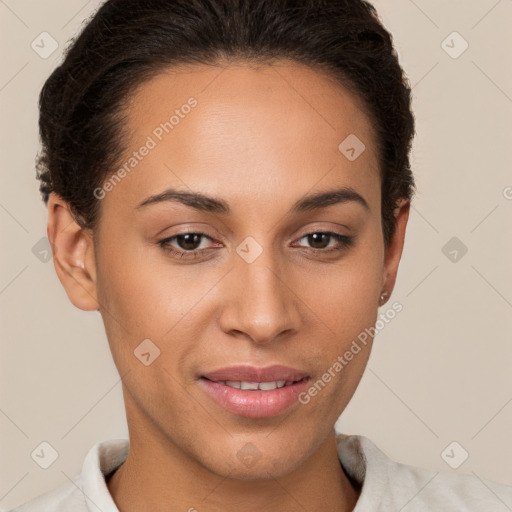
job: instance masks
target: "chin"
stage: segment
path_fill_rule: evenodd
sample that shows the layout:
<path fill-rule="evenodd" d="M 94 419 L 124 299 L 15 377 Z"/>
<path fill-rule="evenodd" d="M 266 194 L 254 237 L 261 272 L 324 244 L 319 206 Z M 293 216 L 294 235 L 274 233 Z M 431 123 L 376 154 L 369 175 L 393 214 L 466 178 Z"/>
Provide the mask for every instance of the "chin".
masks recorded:
<path fill-rule="evenodd" d="M 209 445 L 209 450 L 196 453 L 196 460 L 209 471 L 222 477 L 241 480 L 266 480 L 273 478 L 283 477 L 292 472 L 307 458 L 310 451 L 314 451 L 315 446 L 311 446 L 309 451 L 305 449 L 309 440 L 299 435 L 287 432 L 284 440 L 283 435 L 271 434 L 267 430 L 264 434 L 252 435 L 234 435 L 225 439 L 225 444 L 219 440 L 205 440 Z M 286 438 L 296 440 L 290 443 Z M 216 447 L 215 451 L 211 451 L 211 447 Z M 197 443 L 193 446 L 197 449 Z"/>

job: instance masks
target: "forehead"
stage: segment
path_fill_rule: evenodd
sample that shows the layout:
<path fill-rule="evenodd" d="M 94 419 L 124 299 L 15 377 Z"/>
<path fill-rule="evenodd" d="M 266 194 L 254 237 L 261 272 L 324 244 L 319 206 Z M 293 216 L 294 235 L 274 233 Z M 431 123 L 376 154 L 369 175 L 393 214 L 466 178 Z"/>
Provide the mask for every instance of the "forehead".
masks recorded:
<path fill-rule="evenodd" d="M 121 163 L 126 163 L 132 152 L 145 145 L 152 146 L 130 171 L 129 175 L 111 196 L 123 194 L 133 206 L 144 195 L 156 194 L 170 185 L 225 197 L 234 188 L 251 192 L 251 197 L 263 196 L 270 187 L 281 191 L 281 198 L 287 190 L 305 193 L 315 185 L 337 185 L 367 188 L 378 182 L 378 159 L 372 122 L 359 99 L 324 73 L 294 62 L 278 61 L 268 65 L 255 66 L 243 63 L 220 66 L 192 65 L 169 68 L 137 88 L 127 102 L 127 127 L 129 149 Z M 347 158 L 346 149 L 358 152 L 365 149 L 357 159 Z"/>
<path fill-rule="evenodd" d="M 205 132 L 220 116 L 225 121 L 222 128 L 226 130 L 228 121 L 240 128 L 242 124 L 249 129 L 262 131 L 284 125 L 288 128 L 282 133 L 293 137 L 308 131 L 311 139 L 319 138 L 329 132 L 343 131 L 350 128 L 368 142 L 373 137 L 372 122 L 361 98 L 350 92 L 326 72 L 287 60 L 281 60 L 259 65 L 243 62 L 214 66 L 195 64 L 168 68 L 134 90 L 129 99 L 128 119 L 137 136 L 147 133 L 154 121 L 165 122 L 191 98 L 196 99 L 199 108 L 194 108 L 193 116 L 187 123 L 189 131 L 196 130 L 198 135 Z M 171 135 L 176 136 L 177 129 Z M 208 131 L 210 137 L 215 134 Z"/>

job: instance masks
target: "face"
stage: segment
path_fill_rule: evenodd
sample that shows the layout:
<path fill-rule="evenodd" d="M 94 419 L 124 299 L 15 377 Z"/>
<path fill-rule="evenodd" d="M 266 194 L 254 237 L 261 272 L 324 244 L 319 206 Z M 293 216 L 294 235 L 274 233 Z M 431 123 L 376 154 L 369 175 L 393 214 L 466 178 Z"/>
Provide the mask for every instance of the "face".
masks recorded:
<path fill-rule="evenodd" d="M 244 478 L 287 474 L 319 450 L 356 389 L 370 354 L 371 339 L 348 361 L 344 356 L 360 333 L 375 323 L 380 294 L 393 286 L 404 233 L 399 228 L 389 251 L 385 251 L 381 220 L 380 181 L 375 137 L 371 122 L 358 99 L 320 73 L 294 63 L 281 62 L 268 66 L 231 65 L 225 68 L 198 66 L 165 72 L 140 87 L 128 101 L 126 135 L 129 150 L 119 161 L 125 170 L 96 193 L 101 200 L 101 216 L 93 251 L 87 249 L 81 287 L 91 293 L 78 292 L 69 283 L 68 295 L 79 308 L 100 309 L 114 360 L 122 378 L 131 442 L 180 455 L 220 475 Z"/>

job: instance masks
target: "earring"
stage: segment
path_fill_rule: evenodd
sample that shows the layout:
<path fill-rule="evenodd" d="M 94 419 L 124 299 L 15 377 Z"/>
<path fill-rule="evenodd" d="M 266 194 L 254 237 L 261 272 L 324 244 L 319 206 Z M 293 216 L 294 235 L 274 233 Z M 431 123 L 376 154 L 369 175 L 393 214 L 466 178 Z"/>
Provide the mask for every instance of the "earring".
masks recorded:
<path fill-rule="evenodd" d="M 386 302 L 385 301 L 389 294 L 389 292 L 385 291 L 381 293 L 380 300 L 380 305 L 382 305 Z"/>

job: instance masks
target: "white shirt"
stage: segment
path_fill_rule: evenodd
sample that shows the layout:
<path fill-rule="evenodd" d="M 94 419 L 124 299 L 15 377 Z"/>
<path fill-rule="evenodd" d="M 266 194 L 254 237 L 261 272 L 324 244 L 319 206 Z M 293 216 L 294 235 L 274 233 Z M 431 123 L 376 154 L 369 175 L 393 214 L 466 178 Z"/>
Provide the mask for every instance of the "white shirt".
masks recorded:
<path fill-rule="evenodd" d="M 473 474 L 453 473 L 449 471 L 436 471 L 404 464 L 393 461 L 370 440 L 364 436 L 337 433 L 337 439 L 339 460 L 347 473 L 362 485 L 361 493 L 353 512 L 422 512 L 426 511 L 447 512 L 512 512 L 512 486 L 480 478 Z M 105 476 L 119 467 L 127 457 L 129 446 L 129 439 L 113 439 L 98 443 L 91 448 L 84 461 L 81 473 L 54 490 L 40 496 L 10 512 L 106 512 L 119 512 L 107 488 Z"/>

